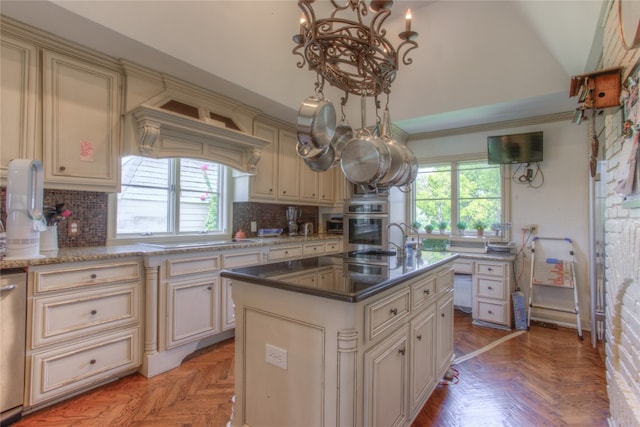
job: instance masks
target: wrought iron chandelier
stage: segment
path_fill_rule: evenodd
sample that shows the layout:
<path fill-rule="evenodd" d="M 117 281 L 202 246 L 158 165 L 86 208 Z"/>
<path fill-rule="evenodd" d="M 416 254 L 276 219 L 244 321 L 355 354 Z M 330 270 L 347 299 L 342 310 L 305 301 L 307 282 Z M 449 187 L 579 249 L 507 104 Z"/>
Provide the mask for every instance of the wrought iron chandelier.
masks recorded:
<path fill-rule="evenodd" d="M 394 1 L 370 1 L 368 7 L 364 0 L 348 0 L 344 5 L 339 5 L 336 0 L 331 0 L 333 11 L 328 18 L 317 18 L 312 6 L 313 0 L 299 0 L 298 4 L 303 13 L 300 24 L 300 32 L 292 38 L 296 44 L 293 53 L 302 57 L 297 65 L 300 69 L 307 63 L 310 70 L 315 71 L 333 86 L 352 94 L 370 97 L 376 97 L 382 93 L 389 94 L 391 85 L 396 77 L 400 57 L 405 66 L 413 62 L 406 54 L 419 46 L 415 41 L 419 33 L 411 30 L 411 13 L 407 11 L 404 31 L 399 34 L 401 42 L 396 50 L 393 45 L 386 37 L 386 30 L 382 27 L 385 21 L 391 14 L 390 8 Z M 366 22 L 371 13 L 371 18 Z"/>

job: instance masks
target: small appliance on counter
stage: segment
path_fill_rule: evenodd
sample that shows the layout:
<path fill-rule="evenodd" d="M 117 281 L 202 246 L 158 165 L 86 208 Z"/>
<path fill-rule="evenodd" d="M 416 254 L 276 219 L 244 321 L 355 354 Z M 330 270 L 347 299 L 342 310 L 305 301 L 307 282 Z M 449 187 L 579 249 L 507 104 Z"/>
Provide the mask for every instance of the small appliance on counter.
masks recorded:
<path fill-rule="evenodd" d="M 298 222 L 302 214 L 302 210 L 298 208 L 293 206 L 286 207 L 286 214 L 288 234 L 290 236 L 294 236 L 298 235 Z"/>
<path fill-rule="evenodd" d="M 447 251 L 455 252 L 474 253 L 487 253 L 487 243 L 485 239 L 481 238 L 472 238 L 460 236 L 450 236 L 448 245 L 446 246 Z"/>
<path fill-rule="evenodd" d="M 24 159 L 14 159 L 9 163 L 7 177 L 7 185 L 6 208 L 7 215 L 6 224 L 6 259 L 31 259 L 40 257 L 40 234 L 46 227 L 43 221 L 44 175 L 42 163 L 38 160 Z"/>
<path fill-rule="evenodd" d="M 326 232 L 329 234 L 338 234 L 343 235 L 344 225 L 343 217 L 333 217 L 326 221 Z"/>

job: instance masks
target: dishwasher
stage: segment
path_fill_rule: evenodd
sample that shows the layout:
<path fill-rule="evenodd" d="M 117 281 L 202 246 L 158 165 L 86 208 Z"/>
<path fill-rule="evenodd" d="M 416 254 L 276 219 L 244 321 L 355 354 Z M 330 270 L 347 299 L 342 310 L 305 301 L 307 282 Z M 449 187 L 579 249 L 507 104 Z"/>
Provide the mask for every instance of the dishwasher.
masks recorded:
<path fill-rule="evenodd" d="M 21 418 L 23 405 L 25 357 L 26 353 L 25 341 L 26 337 L 26 308 L 27 286 L 26 273 L 21 270 L 1 270 L 0 275 L 0 379 L 0 425 L 4 426 L 14 422 Z"/>

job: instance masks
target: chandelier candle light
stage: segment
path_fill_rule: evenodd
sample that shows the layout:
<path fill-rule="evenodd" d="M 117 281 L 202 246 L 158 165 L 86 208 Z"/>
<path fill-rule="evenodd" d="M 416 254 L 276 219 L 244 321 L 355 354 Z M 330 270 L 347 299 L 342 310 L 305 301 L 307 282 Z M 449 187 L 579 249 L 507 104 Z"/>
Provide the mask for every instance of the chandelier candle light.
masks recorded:
<path fill-rule="evenodd" d="M 387 32 L 382 26 L 391 13 L 392 0 L 369 1 L 368 5 L 364 0 L 349 0 L 340 4 L 335 0 L 330 0 L 333 10 L 327 18 L 318 18 L 312 6 L 313 0 L 299 0 L 298 5 L 302 12 L 299 33 L 293 36 L 293 40 L 296 45 L 291 53 L 301 58 L 297 65 L 300 69 L 306 65 L 318 75 L 315 100 L 323 99 L 322 92 L 325 80 L 331 85 L 345 92 L 341 104 L 344 109 L 349 93 L 362 97 L 362 117 L 364 122 L 364 97 L 375 97 L 376 108 L 379 108 L 378 96 L 383 93 L 387 95 L 387 104 L 391 85 L 395 80 L 400 61 L 405 65 L 410 65 L 413 60 L 407 56 L 409 52 L 419 46 L 415 41 L 419 33 L 412 31 L 412 19 L 411 10 L 407 11 L 405 18 L 405 30 L 398 35 L 401 41 L 397 48 L 386 38 Z M 318 147 L 298 148 L 298 154 L 306 160 L 305 153 L 312 153 L 340 158 L 341 150 L 347 150 L 349 143 L 341 145 L 337 151 L 335 145 L 331 140 L 331 150 Z M 299 144 L 309 143 L 299 137 Z M 332 167 L 338 162 L 324 162 Z M 360 133 L 367 132 L 363 123 Z M 333 129 L 328 129 L 327 134 L 333 134 Z M 341 165 L 344 171 L 344 156 Z M 371 182 L 367 184 L 375 186 L 376 182 Z"/>

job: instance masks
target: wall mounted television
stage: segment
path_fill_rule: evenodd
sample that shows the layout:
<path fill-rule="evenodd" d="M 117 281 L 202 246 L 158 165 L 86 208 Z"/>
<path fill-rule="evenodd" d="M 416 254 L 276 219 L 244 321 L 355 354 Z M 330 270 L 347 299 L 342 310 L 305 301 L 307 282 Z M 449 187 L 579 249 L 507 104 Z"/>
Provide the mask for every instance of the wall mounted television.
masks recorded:
<path fill-rule="evenodd" d="M 490 136 L 487 139 L 487 144 L 488 164 L 529 163 L 539 162 L 543 161 L 543 131 L 510 135 Z"/>

